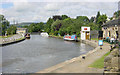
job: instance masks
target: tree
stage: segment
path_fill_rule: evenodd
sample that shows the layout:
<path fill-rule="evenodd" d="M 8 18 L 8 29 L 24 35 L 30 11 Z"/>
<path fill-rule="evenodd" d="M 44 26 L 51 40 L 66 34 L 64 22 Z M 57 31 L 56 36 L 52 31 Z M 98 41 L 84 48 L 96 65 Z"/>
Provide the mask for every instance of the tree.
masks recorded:
<path fill-rule="evenodd" d="M 104 23 L 106 23 L 107 19 L 107 18 L 106 14 L 102 14 L 104 15 L 99 16 L 97 23 L 101 25 Z"/>
<path fill-rule="evenodd" d="M 7 34 L 10 35 L 16 34 L 17 27 L 13 25 L 11 25 L 7 30 Z"/>
<path fill-rule="evenodd" d="M 22 27 L 24 28 L 28 28 L 30 26 L 26 25 L 24 26 Z"/>
<path fill-rule="evenodd" d="M 28 31 L 31 33 L 32 32 L 41 32 L 44 27 L 44 23 L 42 22 L 36 24 L 34 23 L 33 23 L 28 27 Z"/>
<path fill-rule="evenodd" d="M 51 29 L 55 31 L 58 31 L 62 25 L 61 22 L 63 21 L 59 20 L 57 20 L 51 25 Z"/>
<path fill-rule="evenodd" d="M 97 23 L 98 25 L 99 23 L 99 30 L 101 30 L 101 26 L 104 22 L 105 24 L 107 20 L 107 18 L 106 14 L 102 14 L 104 15 L 99 16 Z"/>
<path fill-rule="evenodd" d="M 0 35 L 3 34 L 1 35 L 5 35 L 5 33 L 7 29 L 7 28 L 9 25 L 8 19 L 7 21 L 4 16 L 5 15 L 0 15 L 0 31 L 1 31 Z"/>
<path fill-rule="evenodd" d="M 51 31 L 51 26 L 54 21 L 52 18 L 49 18 L 47 22 L 44 26 L 44 28 L 45 32 L 50 33 Z"/>
<path fill-rule="evenodd" d="M 89 26 L 91 30 L 100 30 L 99 27 L 99 25 L 94 23 L 90 23 L 86 25 Z"/>
<path fill-rule="evenodd" d="M 77 18 L 75 18 L 82 22 L 89 22 L 89 18 L 86 16 L 77 16 Z"/>
<path fill-rule="evenodd" d="M 53 16 L 53 20 L 56 21 L 58 18 L 58 20 L 62 20 L 62 17 L 58 15 L 54 15 L 56 16 Z"/>
<path fill-rule="evenodd" d="M 95 18 L 96 17 L 91 17 L 90 22 L 94 22 Z"/>
<path fill-rule="evenodd" d="M 117 18 L 120 16 L 120 10 L 116 11 L 114 14 L 116 19 Z"/>
<path fill-rule="evenodd" d="M 98 19 L 100 15 L 100 11 L 98 11 L 97 13 L 96 20 L 96 24 L 98 21 Z"/>
<path fill-rule="evenodd" d="M 69 18 L 67 15 L 62 15 L 62 20 Z"/>

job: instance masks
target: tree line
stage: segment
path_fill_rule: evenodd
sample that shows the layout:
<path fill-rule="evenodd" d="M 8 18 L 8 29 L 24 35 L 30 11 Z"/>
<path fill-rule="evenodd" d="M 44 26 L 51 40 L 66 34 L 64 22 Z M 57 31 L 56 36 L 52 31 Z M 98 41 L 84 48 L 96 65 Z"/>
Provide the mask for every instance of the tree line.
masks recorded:
<path fill-rule="evenodd" d="M 71 35 L 75 33 L 79 36 L 80 34 L 81 26 L 88 26 L 92 29 L 90 30 L 101 30 L 101 25 L 107 22 L 107 18 L 108 18 L 106 14 L 100 14 L 100 12 L 98 11 L 96 16 L 90 18 L 90 19 L 86 16 L 78 16 L 75 18 L 70 18 L 69 16 L 65 15 L 56 15 L 52 17 L 49 18 L 46 23 L 41 22 L 39 23 L 33 23 L 28 26 L 26 25 L 21 27 L 26 28 L 29 30 L 27 31 L 31 33 L 34 32 L 46 32 L 50 35 L 56 35 L 60 34 L 62 36 L 66 35 L 64 34 L 69 34 Z M 9 21 L 5 19 L 6 18 L 2 15 L 0 15 L 0 28 L 2 32 L 0 34 L 5 35 L 6 30 L 8 35 L 15 34 L 16 32 L 17 27 L 14 25 L 9 25 Z M 116 11 L 114 14 L 116 19 L 117 18 L 120 16 L 120 14 L 119 16 L 120 11 Z M 112 20 L 114 16 L 110 18 Z"/>
<path fill-rule="evenodd" d="M 91 17 L 90 19 L 86 16 L 78 16 L 75 18 L 70 18 L 69 16 L 65 15 L 56 15 L 52 17 L 49 18 L 46 23 L 41 22 L 36 24 L 37 23 L 34 23 L 28 26 L 23 26 L 26 28 L 28 28 L 29 32 L 46 32 L 50 34 L 48 35 L 56 35 L 60 34 L 62 36 L 66 35 L 64 34 L 69 34 L 71 35 L 75 33 L 79 36 L 80 34 L 81 26 L 87 26 L 91 27 L 91 30 L 101 30 L 101 26 L 104 22 L 105 24 L 107 20 L 107 15 L 105 14 L 100 14 L 99 10 L 97 14 L 95 17 Z"/>

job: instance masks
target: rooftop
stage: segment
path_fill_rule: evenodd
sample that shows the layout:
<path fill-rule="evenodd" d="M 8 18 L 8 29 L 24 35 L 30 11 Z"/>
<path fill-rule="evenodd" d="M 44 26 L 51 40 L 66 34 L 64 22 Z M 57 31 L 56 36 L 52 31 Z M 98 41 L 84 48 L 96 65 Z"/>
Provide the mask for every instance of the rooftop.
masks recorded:
<path fill-rule="evenodd" d="M 120 17 L 117 19 L 109 21 L 106 23 L 102 25 L 102 27 L 106 26 L 110 27 L 108 26 L 113 26 L 117 25 L 120 26 Z"/>

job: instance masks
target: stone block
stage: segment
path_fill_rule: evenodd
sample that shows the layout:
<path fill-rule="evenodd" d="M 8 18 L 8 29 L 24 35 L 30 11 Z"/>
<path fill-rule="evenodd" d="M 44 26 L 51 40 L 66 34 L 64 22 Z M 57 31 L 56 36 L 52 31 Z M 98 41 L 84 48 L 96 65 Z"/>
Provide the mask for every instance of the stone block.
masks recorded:
<path fill-rule="evenodd" d="M 111 66 L 114 67 L 118 67 L 118 57 L 113 57 L 111 61 Z"/>

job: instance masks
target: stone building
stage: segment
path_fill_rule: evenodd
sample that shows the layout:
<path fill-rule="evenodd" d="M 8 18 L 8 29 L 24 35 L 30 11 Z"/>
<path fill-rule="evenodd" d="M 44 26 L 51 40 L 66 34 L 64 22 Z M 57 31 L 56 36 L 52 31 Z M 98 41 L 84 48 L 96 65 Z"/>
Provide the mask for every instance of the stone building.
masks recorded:
<path fill-rule="evenodd" d="M 112 20 L 102 25 L 103 37 L 104 38 L 108 37 L 118 39 L 120 39 L 120 18 L 118 19 Z"/>
<path fill-rule="evenodd" d="M 120 40 L 120 24 L 119 22 L 118 28 L 118 32 L 119 42 Z"/>

